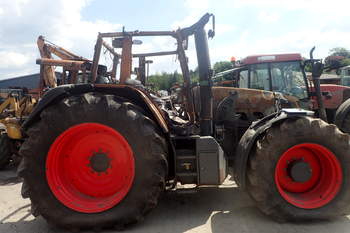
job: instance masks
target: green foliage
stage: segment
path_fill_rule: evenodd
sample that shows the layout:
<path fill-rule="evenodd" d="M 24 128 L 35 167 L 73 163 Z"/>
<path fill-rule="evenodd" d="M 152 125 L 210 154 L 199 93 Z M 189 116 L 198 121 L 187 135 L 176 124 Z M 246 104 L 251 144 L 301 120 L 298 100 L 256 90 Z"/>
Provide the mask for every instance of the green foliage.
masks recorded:
<path fill-rule="evenodd" d="M 304 70 L 305 68 L 305 72 L 312 72 L 312 67 L 310 63 L 306 64 Z M 309 58 L 304 57 L 301 59 L 306 60 Z"/>
<path fill-rule="evenodd" d="M 218 61 L 220 62 L 216 62 L 214 65 L 214 69 L 215 73 L 217 73 L 225 71 L 233 68 L 232 63 L 228 61 Z"/>
<path fill-rule="evenodd" d="M 153 86 L 154 90 L 170 90 L 171 87 L 177 82 L 177 83 L 181 83 L 183 79 L 181 74 L 177 73 L 177 71 L 173 72 L 175 73 L 171 73 L 163 72 L 160 74 L 151 75 L 148 80 L 148 84 L 150 84 Z"/>
<path fill-rule="evenodd" d="M 176 71 L 173 73 L 162 72 L 161 74 L 158 73 L 154 75 L 150 75 L 148 82 L 153 88 L 153 90 L 157 91 L 160 90 L 165 90 L 169 91 L 172 86 L 176 83 L 181 84 L 183 83 L 183 76 Z M 194 83 L 198 83 L 199 79 L 198 68 L 194 69 L 196 70 L 190 70 L 190 75 L 191 83 L 196 84 Z"/>
<path fill-rule="evenodd" d="M 335 47 L 337 48 L 332 48 L 329 52 L 330 56 L 341 56 L 345 58 L 350 58 L 350 50 L 347 49 L 343 47 Z"/>
<path fill-rule="evenodd" d="M 305 65 L 305 72 L 312 72 L 312 65 L 309 63 Z"/>
<path fill-rule="evenodd" d="M 342 66 L 346 66 L 350 65 L 350 58 L 346 58 L 342 60 L 341 63 Z"/>
<path fill-rule="evenodd" d="M 148 80 L 148 84 L 152 84 L 151 85 L 155 91 L 162 90 L 167 90 L 169 91 L 172 86 L 176 83 L 182 84 L 183 82 L 183 76 L 176 71 L 173 73 L 169 73 L 165 72 L 154 74 L 156 75 L 151 75 Z M 231 69 L 233 68 L 231 62 L 226 61 L 222 61 L 220 62 L 216 62 L 214 65 L 214 69 L 215 73 L 216 73 Z M 190 70 L 190 77 L 192 85 L 194 85 L 199 82 L 199 77 L 198 66 L 195 70 Z M 230 79 L 230 76 L 226 77 L 223 78 Z"/>
<path fill-rule="evenodd" d="M 216 74 L 224 71 L 229 70 L 233 68 L 232 63 L 228 61 L 220 61 L 215 63 L 213 69 L 214 69 L 214 73 Z M 229 74 L 227 74 L 222 77 L 223 80 L 229 80 L 231 79 L 231 75 Z"/>
<path fill-rule="evenodd" d="M 192 84 L 199 83 L 199 76 L 198 67 L 194 70 L 190 70 L 190 76 L 191 82 Z"/>
<path fill-rule="evenodd" d="M 326 66 L 330 67 L 328 72 L 332 72 L 336 71 L 336 73 L 339 73 L 339 68 L 345 66 L 350 65 L 350 50 L 347 49 L 342 47 L 337 47 L 330 50 L 329 55 L 325 60 L 325 62 Z"/>

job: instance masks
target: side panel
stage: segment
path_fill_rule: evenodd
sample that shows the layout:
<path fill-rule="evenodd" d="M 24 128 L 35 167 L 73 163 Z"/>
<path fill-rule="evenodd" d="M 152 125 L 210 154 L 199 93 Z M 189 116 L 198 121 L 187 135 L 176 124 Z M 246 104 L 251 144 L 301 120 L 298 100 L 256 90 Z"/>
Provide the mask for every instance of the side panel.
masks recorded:
<path fill-rule="evenodd" d="M 220 146 L 215 139 L 209 136 L 205 136 L 197 138 L 196 143 L 196 155 L 198 159 L 198 165 L 199 177 L 198 184 L 203 185 L 217 185 L 223 183 L 227 175 L 227 170 L 226 159 L 223 151 Z"/>
<path fill-rule="evenodd" d="M 238 113 L 244 113 L 245 117 L 255 120 L 269 115 L 276 111 L 275 106 L 275 96 L 273 92 L 261 90 L 243 88 L 225 87 L 220 87 L 214 86 L 212 89 L 214 100 L 214 109 L 216 109 L 218 105 L 221 101 L 235 91 L 237 94 L 237 98 L 235 104 L 235 111 Z M 292 96 L 284 96 L 289 102 L 281 107 L 288 108 L 296 108 L 300 107 L 298 99 Z"/>
<path fill-rule="evenodd" d="M 346 100 L 350 97 L 350 88 L 346 86 L 337 85 L 331 84 L 321 84 L 321 92 L 324 93 L 329 93 L 329 96 L 324 96 L 323 94 L 323 99 L 324 105 L 326 109 L 336 109 Z M 317 100 L 316 102 L 316 97 L 312 97 L 313 107 L 314 109 L 318 109 Z M 310 88 L 311 92 L 314 92 L 314 88 L 312 87 Z"/>
<path fill-rule="evenodd" d="M 254 113 L 263 113 L 264 115 L 268 115 L 274 112 L 275 110 L 274 100 L 274 96 L 272 92 L 250 89 L 239 88 L 223 87 L 213 87 L 212 91 L 214 98 L 214 108 L 216 108 L 219 102 L 221 102 L 225 97 L 229 96 L 231 92 L 236 92 L 238 95 L 236 101 L 236 112 L 240 112 L 244 113 L 248 115 L 254 116 Z"/>

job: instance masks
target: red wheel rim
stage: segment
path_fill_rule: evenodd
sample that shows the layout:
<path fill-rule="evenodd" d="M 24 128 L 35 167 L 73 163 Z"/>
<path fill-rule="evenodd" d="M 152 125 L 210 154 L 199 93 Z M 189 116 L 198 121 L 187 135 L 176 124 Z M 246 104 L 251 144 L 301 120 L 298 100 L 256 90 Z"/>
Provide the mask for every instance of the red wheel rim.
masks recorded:
<path fill-rule="evenodd" d="M 292 147 L 282 154 L 277 164 L 275 171 L 275 182 L 279 192 L 284 199 L 291 204 L 300 208 L 309 209 L 319 208 L 326 205 L 335 198 L 341 187 L 343 177 L 340 163 L 334 154 L 325 147 L 318 144 L 304 143 Z"/>
<path fill-rule="evenodd" d="M 132 150 L 124 137 L 117 131 L 107 126 L 96 123 L 84 123 L 72 127 L 63 132 L 54 142 L 51 146 L 47 157 L 46 166 L 46 173 L 47 181 L 51 190 L 57 199 L 65 206 L 79 212 L 88 213 L 96 213 L 104 211 L 111 208 L 119 203 L 126 196 L 132 185 L 134 177 L 134 159 Z"/>

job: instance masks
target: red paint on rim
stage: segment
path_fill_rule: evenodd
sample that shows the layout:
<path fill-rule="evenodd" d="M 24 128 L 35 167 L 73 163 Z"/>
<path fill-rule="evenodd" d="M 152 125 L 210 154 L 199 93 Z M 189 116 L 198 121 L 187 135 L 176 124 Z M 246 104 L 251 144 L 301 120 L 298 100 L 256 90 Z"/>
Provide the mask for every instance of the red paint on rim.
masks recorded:
<path fill-rule="evenodd" d="M 323 207 L 335 198 L 341 187 L 343 179 L 341 164 L 333 153 L 325 147 L 318 144 L 308 143 L 303 143 L 292 147 L 282 154 L 282 155 L 278 161 L 275 170 L 275 182 L 279 192 L 284 199 L 291 204 L 297 207 L 307 209 L 313 209 Z M 300 182 L 294 181 L 289 173 L 290 167 L 293 163 L 294 162 L 302 161 L 308 164 L 311 172 L 310 178 L 304 182 Z"/>
<path fill-rule="evenodd" d="M 72 127 L 63 132 L 54 142 L 51 146 L 47 157 L 46 166 L 46 175 L 47 181 L 51 190 L 57 199 L 65 206 L 78 212 L 87 213 L 96 213 L 105 211 L 113 207 L 123 200 L 129 191 L 132 185 L 135 173 L 133 152 L 130 146 L 124 137 L 117 131 L 107 126 L 96 123 L 83 123 Z M 102 172 L 98 172 L 91 167 L 91 157 L 97 154 L 104 154 L 108 159 L 108 168 Z"/>

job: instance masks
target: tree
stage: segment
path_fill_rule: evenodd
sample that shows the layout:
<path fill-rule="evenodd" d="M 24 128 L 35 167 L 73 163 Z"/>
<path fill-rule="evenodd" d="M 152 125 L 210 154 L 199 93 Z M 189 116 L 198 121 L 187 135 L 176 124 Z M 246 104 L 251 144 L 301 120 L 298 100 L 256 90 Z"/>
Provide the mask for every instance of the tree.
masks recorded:
<path fill-rule="evenodd" d="M 350 65 L 350 58 L 346 58 L 342 60 L 342 65 L 346 66 L 349 65 Z"/>
<path fill-rule="evenodd" d="M 217 73 L 225 71 L 233 68 L 232 63 L 228 61 L 218 61 L 220 62 L 216 62 L 214 65 L 214 69 L 215 73 Z"/>
<path fill-rule="evenodd" d="M 350 50 L 347 49 L 343 47 L 338 47 L 334 48 L 331 48 L 329 52 L 330 56 L 340 56 L 346 58 L 350 58 Z"/>
<path fill-rule="evenodd" d="M 172 86 L 176 83 L 182 83 L 183 81 L 183 76 L 176 71 L 173 73 L 162 72 L 161 74 L 158 73 L 154 75 L 151 75 L 148 80 L 148 84 L 150 84 L 153 86 L 154 90 L 165 90 L 169 91 Z"/>
<path fill-rule="evenodd" d="M 150 76 L 148 80 L 148 84 L 152 84 L 151 85 L 155 91 L 161 90 L 165 90 L 169 91 L 172 86 L 176 83 L 180 84 L 180 86 L 183 82 L 183 76 L 176 71 L 174 73 L 170 73 L 164 72 L 155 74 Z M 219 61 L 221 62 L 216 62 L 214 65 L 214 72 L 217 73 L 228 70 L 233 68 L 231 62 L 227 61 Z M 199 76 L 198 67 L 193 70 L 190 70 L 190 79 L 192 84 L 194 85 L 199 82 Z M 224 79 L 228 80 L 230 79 L 230 75 L 226 75 L 225 74 Z"/>
<path fill-rule="evenodd" d="M 229 70 L 233 68 L 232 63 L 228 61 L 220 61 L 215 63 L 213 69 L 214 67 L 214 73 L 216 74 L 224 71 Z M 223 79 L 226 80 L 230 80 L 231 78 L 230 74 L 227 74 L 223 76 Z"/>
<path fill-rule="evenodd" d="M 147 83 L 152 85 L 155 91 L 162 90 L 167 90 L 169 91 L 172 86 L 176 83 L 180 84 L 180 86 L 183 82 L 183 76 L 176 71 L 173 73 L 166 73 L 168 72 L 157 73 L 153 75 L 150 75 L 150 76 Z M 198 67 L 196 69 L 192 70 L 190 70 L 190 77 L 191 83 L 195 85 L 195 84 L 199 82 L 199 78 Z"/>
<path fill-rule="evenodd" d="M 330 70 L 333 70 L 341 68 L 339 67 L 350 65 L 350 50 L 347 49 L 342 47 L 337 47 L 335 48 L 334 48 L 329 51 L 329 55 L 330 56 L 326 57 L 325 62 L 326 66 L 331 67 Z"/>

